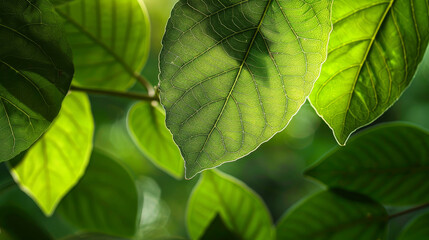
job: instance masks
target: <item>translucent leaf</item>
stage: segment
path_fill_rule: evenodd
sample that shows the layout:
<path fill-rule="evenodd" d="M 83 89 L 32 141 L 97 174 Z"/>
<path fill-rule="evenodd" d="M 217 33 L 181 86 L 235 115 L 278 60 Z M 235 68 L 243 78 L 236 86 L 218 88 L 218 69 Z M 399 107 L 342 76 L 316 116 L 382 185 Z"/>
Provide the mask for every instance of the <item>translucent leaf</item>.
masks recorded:
<path fill-rule="evenodd" d="M 429 183 L 427 179 L 429 175 L 429 134 L 421 129 L 414 126 L 400 123 L 381 125 L 366 131 L 351 139 L 347 146 L 335 149 L 306 171 L 306 174 L 321 181 L 331 187 L 336 187 L 364 194 L 384 204 L 391 205 L 401 205 L 405 206 L 429 202 Z"/>
<path fill-rule="evenodd" d="M 367 240 L 384 239 L 387 225 L 388 216 L 384 207 L 366 197 L 346 192 L 334 191 L 323 191 L 303 200 L 286 213 L 286 214 L 279 222 L 277 228 L 277 233 L 278 239 L 285 240 L 320 240 L 324 239 L 335 240 Z"/>
<path fill-rule="evenodd" d="M 261 198 L 243 183 L 225 174 L 215 170 L 211 170 L 203 173 L 198 183 L 195 187 L 188 203 L 187 220 L 188 231 L 190 235 L 191 239 L 200 239 L 218 214 L 219 214 L 227 228 L 242 239 L 261 240 L 265 240 L 274 239 L 274 231 L 271 218 L 267 209 Z"/>
<path fill-rule="evenodd" d="M 63 18 L 65 30 L 73 51 L 73 56 L 76 68 L 76 72 L 73 84 L 81 86 L 96 88 L 106 88 L 118 90 L 127 89 L 135 83 L 135 78 L 141 71 L 148 55 L 150 38 L 150 27 L 147 12 L 141 0 L 75 0 L 71 2 L 60 6 L 56 9 L 59 15 Z"/>
<path fill-rule="evenodd" d="M 186 177 L 190 178 L 202 170 L 215 167 L 225 162 L 233 161 L 246 155 L 255 150 L 259 145 L 268 140 L 276 133 L 283 130 L 305 101 L 311 90 L 314 82 L 319 75 L 321 66 L 326 57 L 327 40 L 331 29 L 330 16 L 331 0 L 279 0 L 223 1 L 191 0 L 178 2 L 175 6 L 166 28 L 160 59 L 160 92 L 161 102 L 166 110 L 166 123 L 179 147 L 186 162 Z"/>
<path fill-rule="evenodd" d="M 177 178 L 182 178 L 184 170 L 184 165 L 182 157 L 178 148 L 173 141 L 171 134 L 165 125 L 165 114 L 161 108 L 152 106 L 150 102 L 141 102 L 133 106 L 128 115 L 128 127 L 133 138 L 136 143 L 146 156 L 155 164 L 168 173 Z"/>
<path fill-rule="evenodd" d="M 62 108 L 57 118 L 51 127 L 24 155 L 21 159 L 15 159 L 17 163 L 12 166 L 10 170 L 15 180 L 23 191 L 27 193 L 40 207 L 46 215 L 51 215 L 60 201 L 75 184 L 77 183 L 84 173 L 90 157 L 92 149 L 94 126 L 89 99 L 85 94 L 79 93 L 70 93 L 64 100 Z"/>
<path fill-rule="evenodd" d="M 328 58 L 310 96 L 311 103 L 319 114 L 333 130 L 335 137 L 339 144 L 344 145 L 353 131 L 372 122 L 387 110 L 401 95 L 410 83 L 417 68 L 425 52 L 429 38 L 429 5 L 428 0 L 395 0 L 335 0 L 333 6 L 332 18 L 334 29 L 330 37 Z"/>
<path fill-rule="evenodd" d="M 17 0 L 13 1 L 0 1 L 0 161 L 5 161 L 14 157 L 31 146 L 47 129 L 60 110 L 61 103 L 68 91 L 73 74 L 73 67 L 70 52 L 61 27 L 58 23 L 59 19 L 49 1 L 43 0 Z"/>

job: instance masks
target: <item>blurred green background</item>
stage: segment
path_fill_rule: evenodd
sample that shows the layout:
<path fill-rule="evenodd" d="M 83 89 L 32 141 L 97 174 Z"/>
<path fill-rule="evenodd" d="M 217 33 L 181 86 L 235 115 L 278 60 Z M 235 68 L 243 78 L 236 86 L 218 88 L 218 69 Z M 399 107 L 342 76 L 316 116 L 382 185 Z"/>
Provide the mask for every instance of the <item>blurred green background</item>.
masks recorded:
<path fill-rule="evenodd" d="M 259 149 L 242 159 L 222 165 L 219 169 L 241 180 L 261 196 L 267 205 L 275 223 L 276 223 L 289 207 L 304 197 L 324 187 L 317 183 L 304 178 L 302 174 L 305 168 L 319 159 L 331 149 L 338 147 L 330 129 L 317 115 L 310 105 L 306 103 L 284 131 L 276 135 L 268 142 L 263 144 Z M 143 205 L 140 229 L 138 235 L 140 239 L 188 239 L 185 222 L 185 218 L 188 199 L 193 187 L 198 180 L 198 176 L 191 180 L 176 180 L 169 175 L 156 168 L 135 145 L 131 139 L 126 124 L 127 114 L 130 108 L 135 102 L 131 100 L 99 96 L 91 96 L 92 109 L 94 116 L 96 128 L 95 135 L 95 148 L 111 155 L 123 162 L 138 180 L 139 189 L 143 197 Z M 429 87 L 429 50 L 426 55 L 411 85 L 397 103 L 372 125 L 384 122 L 397 121 L 407 121 L 428 129 L 429 94 L 426 92 Z M 151 24 L 151 51 L 142 75 L 155 85 L 158 83 L 158 56 L 161 49 L 161 39 L 171 10 L 176 0 L 144 0 L 149 13 Z M 57 232 L 60 236 L 62 231 L 67 231 L 55 216 L 49 219 L 45 218 L 30 199 L 17 189 L 13 189 L 8 195 L 20 195 L 23 200 L 13 204 L 17 206 L 27 205 L 30 210 L 30 214 L 37 216 L 38 224 L 51 225 L 51 231 Z M 414 213 L 392 220 L 389 227 L 389 239 L 395 239 L 405 222 L 418 213 Z M 136 84 L 132 91 L 144 91 L 140 85 Z M 3 203 L 9 196 L 1 196 L 0 201 L 0 208 Z M 393 213 L 402 209 L 388 208 Z M 0 185 L 6 185 L 11 183 L 3 183 L 0 178 Z M 11 208 L 7 211 L 16 211 Z"/>
<path fill-rule="evenodd" d="M 222 165 L 219 169 L 243 181 L 259 194 L 267 205 L 273 217 L 275 223 L 287 209 L 302 198 L 322 188 L 322 186 L 303 177 L 302 172 L 310 164 L 316 161 L 337 145 L 330 129 L 317 115 L 310 105 L 306 103 L 284 131 L 276 135 L 268 142 L 263 144 L 259 149 L 242 159 Z M 145 199 L 142 220 L 146 227 L 141 230 L 144 236 L 150 238 L 161 238 L 169 236 L 173 239 L 187 239 L 185 220 L 187 201 L 193 187 L 198 179 L 198 175 L 193 180 L 184 180 L 178 181 L 159 170 L 151 163 L 143 155 L 135 146 L 129 136 L 126 127 L 126 114 L 133 102 L 126 100 L 101 97 L 92 97 L 93 109 L 96 122 L 96 147 L 106 150 L 126 163 L 133 172 L 142 179 L 142 189 L 145 193 Z M 427 78 L 429 74 L 429 50 L 411 85 L 398 102 L 379 119 L 371 125 L 392 121 L 407 121 L 429 129 L 428 113 L 429 107 L 429 82 Z M 158 81 L 158 57 L 161 46 L 161 41 L 164 29 L 175 0 L 144 0 L 149 13 L 152 28 L 151 51 L 149 59 L 142 73 L 145 77 L 155 85 Z M 389 239 L 394 239 L 404 222 L 413 216 L 412 214 L 394 220 L 390 224 L 390 230 Z M 392 213 L 401 209 L 388 208 Z M 142 90 L 138 85 L 133 90 Z"/>

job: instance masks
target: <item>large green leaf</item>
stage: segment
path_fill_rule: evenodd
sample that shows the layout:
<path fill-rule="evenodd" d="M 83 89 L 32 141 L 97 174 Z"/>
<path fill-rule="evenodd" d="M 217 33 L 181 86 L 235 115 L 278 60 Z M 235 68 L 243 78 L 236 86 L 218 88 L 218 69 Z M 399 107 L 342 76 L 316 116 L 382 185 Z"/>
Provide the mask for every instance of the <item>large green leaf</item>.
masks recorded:
<path fill-rule="evenodd" d="M 429 5 L 428 0 L 335 0 L 332 14 L 334 29 L 330 37 L 328 58 L 310 96 L 311 102 L 318 113 L 328 124 L 333 129 L 335 137 L 339 144 L 345 144 L 350 134 L 357 129 L 370 123 L 376 119 L 396 101 L 409 84 L 423 56 L 429 40 Z"/>
<path fill-rule="evenodd" d="M 304 102 L 320 72 L 321 65 L 325 58 L 328 37 L 331 29 L 330 16 L 331 0 L 256 0 L 232 1 L 182 0 L 175 5 L 163 39 L 163 47 L 160 57 L 160 91 L 161 101 L 166 110 L 166 123 L 179 147 L 186 162 L 186 176 L 191 177 L 200 171 L 217 166 L 225 162 L 233 161 L 248 154 L 285 127 Z"/>
<path fill-rule="evenodd" d="M 84 173 L 91 154 L 93 137 L 94 126 L 89 99 L 85 94 L 79 93 L 70 93 L 64 100 L 62 108 L 57 118 L 51 127 L 36 144 L 29 149 L 16 165 L 11 167 L 11 172 L 21 189 L 34 199 L 46 215 L 51 215 L 60 201 L 67 193 L 78 181 Z"/>
<path fill-rule="evenodd" d="M 243 183 L 225 174 L 215 170 L 211 170 L 203 173 L 198 183 L 195 187 L 188 203 L 187 220 L 188 231 L 191 239 L 200 239 L 218 214 L 220 215 L 227 228 L 241 238 L 239 239 L 266 240 L 274 239 L 275 232 L 272 224 L 272 220 L 266 207 L 261 198 Z"/>
<path fill-rule="evenodd" d="M 350 193 L 331 190 L 323 191 L 302 201 L 292 208 L 279 222 L 277 228 L 277 236 L 279 240 L 320 240 L 324 239 L 335 240 L 367 240 L 384 239 L 388 217 L 387 213 L 383 206 L 363 196 Z"/>
<path fill-rule="evenodd" d="M 173 141 L 171 134 L 165 125 L 165 115 L 162 109 L 147 102 L 141 102 L 133 106 L 128 115 L 128 127 L 133 138 L 136 143 L 148 158 L 155 164 L 168 173 L 177 178 L 181 178 L 183 176 L 184 166 L 183 160 L 179 150 Z"/>
<path fill-rule="evenodd" d="M 69 193 L 63 200 L 58 207 L 58 213 L 82 231 L 91 233 L 93 232 L 125 237 L 132 236 L 136 231 L 138 211 L 138 195 L 134 179 L 131 175 L 122 165 L 98 151 L 94 151 L 87 169 L 86 173 L 81 180 Z"/>
<path fill-rule="evenodd" d="M 126 89 L 135 83 L 135 77 L 138 76 L 148 55 L 150 38 L 150 26 L 146 10 L 141 0 L 75 0 L 71 2 L 57 7 L 57 11 L 64 21 L 64 26 L 73 51 L 76 72 L 73 84 L 95 88 Z"/>
<path fill-rule="evenodd" d="M 68 91 L 73 74 L 73 68 L 70 52 L 60 25 L 58 17 L 48 0 L 16 0 L 14 1 L 0 1 L 0 161 L 9 160 L 28 148 L 44 133 L 58 113 L 63 99 Z"/>
<path fill-rule="evenodd" d="M 429 239 L 429 227 L 428 229 L 429 223 L 429 213 L 426 213 L 419 216 L 409 223 L 406 227 L 402 232 L 398 239 L 399 240 L 420 240 Z"/>
<path fill-rule="evenodd" d="M 374 199 L 388 205 L 411 205 L 429 202 L 429 134 L 421 129 L 411 125 L 397 123 L 395 124 L 384 124 L 366 131 L 351 140 L 347 146 L 335 149 L 306 171 L 306 174 L 319 180 L 331 187 L 336 187 L 368 195 Z"/>

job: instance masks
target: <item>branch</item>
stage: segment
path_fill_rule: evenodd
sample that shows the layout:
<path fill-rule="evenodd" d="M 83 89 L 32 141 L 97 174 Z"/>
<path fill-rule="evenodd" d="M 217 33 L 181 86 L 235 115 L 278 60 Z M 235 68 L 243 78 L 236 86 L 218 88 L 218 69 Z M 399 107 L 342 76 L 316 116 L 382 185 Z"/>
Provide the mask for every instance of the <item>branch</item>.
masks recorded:
<path fill-rule="evenodd" d="M 139 94 L 140 93 L 124 92 L 114 91 L 97 89 L 83 88 L 84 87 L 71 86 L 70 90 L 73 91 L 85 92 L 91 94 L 106 95 L 110 96 L 127 98 L 145 101 L 159 101 L 158 97 L 153 95 Z"/>
<path fill-rule="evenodd" d="M 423 209 L 427 207 L 429 207 L 429 203 L 426 203 L 421 205 L 402 211 L 388 216 L 389 221 L 391 219 L 405 215 L 409 213 Z"/>

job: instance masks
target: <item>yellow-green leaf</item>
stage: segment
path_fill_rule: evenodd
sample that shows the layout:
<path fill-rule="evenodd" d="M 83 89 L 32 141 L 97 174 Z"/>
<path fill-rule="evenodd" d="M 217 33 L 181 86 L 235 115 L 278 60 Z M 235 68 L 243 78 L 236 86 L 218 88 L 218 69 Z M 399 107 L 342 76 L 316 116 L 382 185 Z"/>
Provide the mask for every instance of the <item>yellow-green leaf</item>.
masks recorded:
<path fill-rule="evenodd" d="M 45 214 L 49 216 L 53 213 L 57 205 L 72 187 L 77 183 L 84 173 L 91 154 L 94 125 L 89 100 L 85 94 L 81 93 L 70 93 L 64 100 L 63 105 L 58 117 L 50 128 L 40 140 L 33 145 L 15 165 L 11 166 L 11 172 L 15 180 L 23 191 L 27 193 L 40 207 Z"/>
<path fill-rule="evenodd" d="M 401 95 L 410 83 L 417 68 L 425 52 L 429 38 L 429 0 L 335 0 L 333 6 L 332 19 L 334 28 L 330 38 L 328 50 L 328 58 L 310 96 L 311 103 L 318 113 L 332 129 L 335 137 L 339 144 L 344 145 L 352 132 L 361 127 L 371 123 L 387 110 Z"/>

